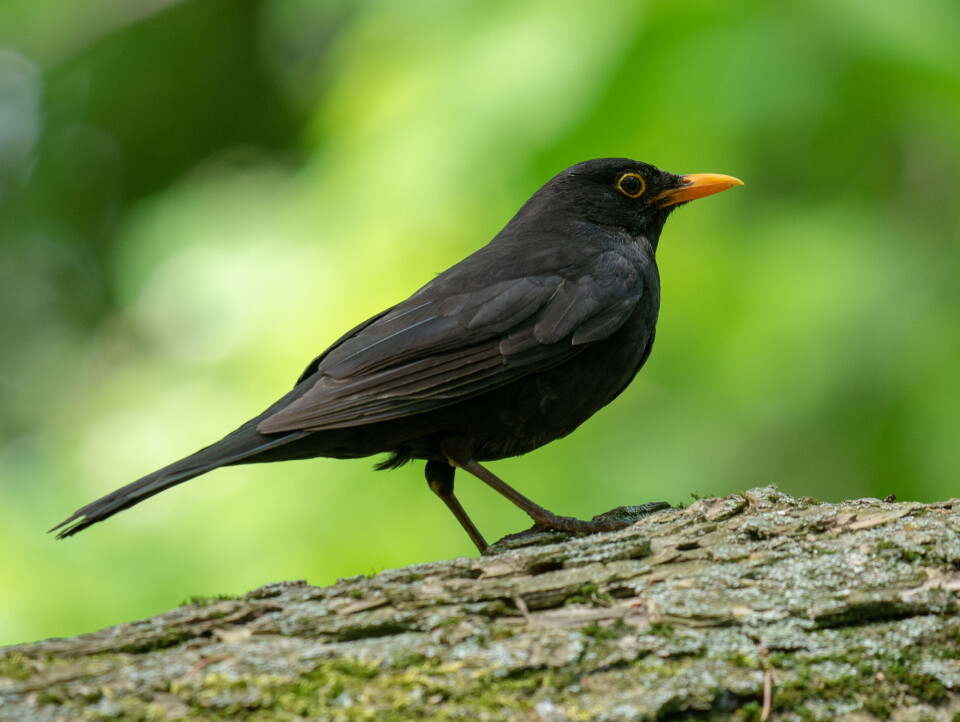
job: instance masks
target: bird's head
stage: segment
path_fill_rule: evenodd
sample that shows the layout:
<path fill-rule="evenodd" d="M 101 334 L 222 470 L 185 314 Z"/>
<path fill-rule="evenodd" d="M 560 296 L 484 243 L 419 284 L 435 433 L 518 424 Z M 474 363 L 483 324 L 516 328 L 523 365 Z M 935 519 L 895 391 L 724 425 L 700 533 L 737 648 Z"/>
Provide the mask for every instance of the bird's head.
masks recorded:
<path fill-rule="evenodd" d="M 666 218 L 676 208 L 683 204 L 743 184 L 739 179 L 730 176 L 713 174 L 674 175 L 649 164 L 624 158 L 606 158 L 586 161 L 566 169 L 545 184 L 531 200 L 532 210 L 561 210 L 564 217 L 581 219 L 603 226 L 622 229 L 635 236 L 644 235 L 655 247 Z"/>

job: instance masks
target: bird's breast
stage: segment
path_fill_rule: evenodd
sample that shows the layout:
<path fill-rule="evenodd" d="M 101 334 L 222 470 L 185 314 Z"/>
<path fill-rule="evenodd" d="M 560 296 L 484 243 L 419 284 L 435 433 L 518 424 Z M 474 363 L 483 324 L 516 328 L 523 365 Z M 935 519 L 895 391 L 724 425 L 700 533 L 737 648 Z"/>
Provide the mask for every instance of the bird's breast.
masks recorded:
<path fill-rule="evenodd" d="M 469 401 L 437 411 L 444 432 L 473 440 L 474 458 L 481 462 L 523 454 L 569 434 L 617 396 L 627 387 L 648 357 L 653 341 L 657 311 L 654 304 L 645 304 L 611 337 L 588 347 L 571 359 L 555 367 L 534 373 Z"/>

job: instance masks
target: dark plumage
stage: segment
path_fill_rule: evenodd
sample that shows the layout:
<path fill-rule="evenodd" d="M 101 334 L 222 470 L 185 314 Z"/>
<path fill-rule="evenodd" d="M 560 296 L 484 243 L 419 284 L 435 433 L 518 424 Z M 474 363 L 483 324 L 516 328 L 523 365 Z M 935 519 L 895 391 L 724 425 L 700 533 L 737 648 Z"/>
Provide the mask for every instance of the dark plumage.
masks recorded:
<path fill-rule="evenodd" d="M 315 457 L 354 458 L 389 452 L 379 468 L 392 468 L 412 459 L 425 460 L 428 485 L 447 503 L 481 551 L 487 546 L 453 494 L 454 467 L 461 467 L 485 481 L 526 511 L 539 526 L 585 532 L 614 528 L 616 522 L 585 522 L 553 515 L 516 492 L 477 463 L 526 453 L 571 432 L 628 386 L 651 352 L 659 306 L 659 278 L 654 255 L 664 222 L 676 205 L 741 184 L 736 178 L 710 175 L 677 176 L 630 159 L 597 159 L 567 168 L 538 190 L 490 243 L 432 280 L 406 300 L 368 320 L 347 333 L 308 366 L 293 389 L 271 407 L 218 442 L 83 507 L 58 526 L 60 537 L 70 536 L 161 491 L 220 466 Z"/>

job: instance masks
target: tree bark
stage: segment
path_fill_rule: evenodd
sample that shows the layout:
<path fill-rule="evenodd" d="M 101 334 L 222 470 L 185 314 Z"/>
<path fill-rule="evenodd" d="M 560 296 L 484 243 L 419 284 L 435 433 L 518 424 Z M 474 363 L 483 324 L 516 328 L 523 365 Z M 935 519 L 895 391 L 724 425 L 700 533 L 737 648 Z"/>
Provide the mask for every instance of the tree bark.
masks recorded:
<path fill-rule="evenodd" d="M 0 649 L 0 718 L 17 720 L 90 719 L 430 719 L 635 720 L 687 719 L 778 720 L 960 720 L 960 535 L 960 500 L 927 505 L 866 499 L 832 505 L 794 498 L 767 486 L 731 497 L 699 500 L 684 509 L 625 508 L 612 512 L 636 521 L 624 530 L 582 537 L 552 533 L 529 533 L 502 540 L 483 556 L 417 565 L 319 588 L 295 581 L 269 585 L 238 598 L 199 600 L 159 616 L 86 635 Z"/>

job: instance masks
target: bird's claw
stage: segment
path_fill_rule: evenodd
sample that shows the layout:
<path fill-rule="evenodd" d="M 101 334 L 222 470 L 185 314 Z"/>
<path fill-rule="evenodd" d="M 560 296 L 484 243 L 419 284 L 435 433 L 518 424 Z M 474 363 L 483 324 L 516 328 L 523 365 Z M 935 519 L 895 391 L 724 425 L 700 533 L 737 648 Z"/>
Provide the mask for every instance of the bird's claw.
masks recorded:
<path fill-rule="evenodd" d="M 534 531 L 555 531 L 588 534 L 618 530 L 629 526 L 628 522 L 616 520 L 595 520 L 587 521 L 569 517 L 550 515 L 551 516 L 534 519 Z"/>

